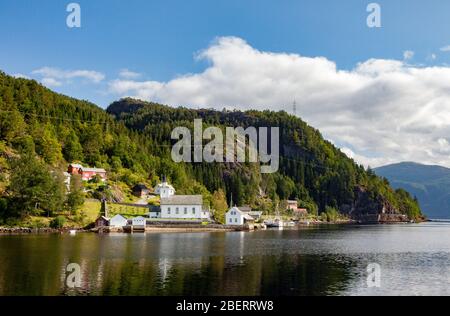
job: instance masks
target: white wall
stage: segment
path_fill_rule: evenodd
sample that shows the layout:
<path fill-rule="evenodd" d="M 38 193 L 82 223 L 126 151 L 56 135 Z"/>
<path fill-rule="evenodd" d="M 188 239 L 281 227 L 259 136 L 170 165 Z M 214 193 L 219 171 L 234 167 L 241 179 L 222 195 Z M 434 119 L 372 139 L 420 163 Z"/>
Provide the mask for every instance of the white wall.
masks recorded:
<path fill-rule="evenodd" d="M 148 215 L 150 218 L 160 218 L 161 216 L 161 212 L 149 212 Z"/>
<path fill-rule="evenodd" d="M 146 226 L 146 219 L 144 218 L 133 218 L 132 221 L 132 225 L 135 226 Z"/>
<path fill-rule="evenodd" d="M 201 219 L 202 217 L 202 206 L 200 205 L 162 205 L 161 208 L 161 218 L 172 218 L 193 219 Z M 187 213 L 186 215 L 184 209 L 187 208 Z M 193 207 L 195 210 L 195 212 L 193 212 Z M 177 207 L 178 209 L 178 214 L 177 211 Z"/>

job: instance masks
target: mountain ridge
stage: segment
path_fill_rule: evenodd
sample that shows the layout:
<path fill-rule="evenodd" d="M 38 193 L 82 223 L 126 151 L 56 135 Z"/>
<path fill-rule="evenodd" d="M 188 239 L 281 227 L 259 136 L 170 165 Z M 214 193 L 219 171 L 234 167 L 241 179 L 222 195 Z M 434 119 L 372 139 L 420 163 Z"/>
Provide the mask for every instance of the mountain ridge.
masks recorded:
<path fill-rule="evenodd" d="M 388 179 L 392 186 L 396 188 L 403 188 L 418 198 L 418 200 L 425 214 L 431 218 L 450 218 L 450 188 L 450 172 L 450 168 L 438 165 L 430 165 L 407 161 L 374 168 L 375 173 Z"/>

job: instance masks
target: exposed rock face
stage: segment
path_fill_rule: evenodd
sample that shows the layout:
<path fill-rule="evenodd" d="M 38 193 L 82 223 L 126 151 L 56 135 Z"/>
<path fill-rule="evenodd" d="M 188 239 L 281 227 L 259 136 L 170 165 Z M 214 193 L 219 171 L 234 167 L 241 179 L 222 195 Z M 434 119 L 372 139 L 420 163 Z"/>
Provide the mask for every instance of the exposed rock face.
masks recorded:
<path fill-rule="evenodd" d="M 357 187 L 355 190 L 355 201 L 350 205 L 343 205 L 340 209 L 341 212 L 348 215 L 353 219 L 363 223 L 378 223 L 401 222 L 406 222 L 409 220 L 407 216 L 403 214 L 386 200 L 379 196 L 373 198 L 370 193 L 363 187 Z"/>

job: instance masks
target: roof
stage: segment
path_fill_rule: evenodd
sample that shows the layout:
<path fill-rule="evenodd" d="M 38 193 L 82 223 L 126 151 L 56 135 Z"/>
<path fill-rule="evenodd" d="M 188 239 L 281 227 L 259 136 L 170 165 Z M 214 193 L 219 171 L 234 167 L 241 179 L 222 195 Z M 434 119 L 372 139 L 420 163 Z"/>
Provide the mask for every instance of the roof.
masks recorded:
<path fill-rule="evenodd" d="M 142 216 L 138 216 L 131 219 L 133 220 L 140 219 L 138 220 L 145 219 L 143 220 L 147 219 Z"/>
<path fill-rule="evenodd" d="M 111 220 L 110 219 L 104 216 L 99 216 L 101 217 L 97 218 L 97 220 L 102 219 L 106 220 L 107 221 Z"/>
<path fill-rule="evenodd" d="M 235 211 L 236 211 L 241 215 L 242 215 L 244 219 L 252 221 L 256 220 L 250 215 L 250 212 L 245 212 L 240 209 L 242 208 L 238 207 L 232 207 L 227 213 L 234 210 Z M 251 212 L 252 213 L 263 213 L 261 212 Z"/>
<path fill-rule="evenodd" d="M 257 216 L 261 216 L 263 212 L 261 211 L 251 211 L 247 213 L 252 216 L 256 215 Z"/>
<path fill-rule="evenodd" d="M 238 209 L 242 212 L 250 212 L 252 210 L 251 207 L 247 206 L 239 206 Z"/>
<path fill-rule="evenodd" d="M 254 220 L 254 218 L 248 214 L 245 214 L 243 215 L 244 219 L 252 221 Z"/>
<path fill-rule="evenodd" d="M 133 189 L 134 190 L 148 190 L 148 187 L 144 184 L 138 184 L 134 186 Z"/>
<path fill-rule="evenodd" d="M 106 173 L 106 170 L 102 168 L 93 168 L 85 167 L 81 167 L 81 170 L 85 172 L 93 172 L 102 173 Z"/>
<path fill-rule="evenodd" d="M 149 211 L 152 212 L 161 212 L 161 210 L 160 206 L 152 205 L 149 207 Z"/>
<path fill-rule="evenodd" d="M 72 163 L 70 164 L 68 165 L 74 168 L 80 168 L 84 167 L 80 164 Z"/>
<path fill-rule="evenodd" d="M 161 198 L 161 205 L 201 205 L 203 204 L 203 200 L 202 195 L 176 195 L 166 198 Z"/>

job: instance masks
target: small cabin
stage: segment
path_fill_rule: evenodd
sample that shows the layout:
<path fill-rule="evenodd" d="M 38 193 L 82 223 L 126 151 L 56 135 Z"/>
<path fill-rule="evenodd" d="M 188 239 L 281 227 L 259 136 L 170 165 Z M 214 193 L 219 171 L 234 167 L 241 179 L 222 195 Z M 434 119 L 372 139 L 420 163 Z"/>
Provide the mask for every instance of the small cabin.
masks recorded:
<path fill-rule="evenodd" d="M 128 225 L 128 220 L 123 216 L 119 214 L 117 215 L 116 215 L 110 219 L 109 224 L 110 227 L 123 227 Z"/>
<path fill-rule="evenodd" d="M 141 227 L 145 227 L 146 225 L 146 218 L 142 217 L 143 216 L 140 216 L 132 218 L 132 226 L 134 227 L 136 226 Z"/>
<path fill-rule="evenodd" d="M 95 227 L 100 227 L 109 226 L 110 220 L 110 219 L 104 216 L 100 216 L 102 217 L 97 218 L 95 222 Z"/>
<path fill-rule="evenodd" d="M 141 198 L 147 197 L 150 192 L 149 188 L 144 184 L 136 184 L 132 189 L 133 196 L 134 195 L 138 197 Z"/>

